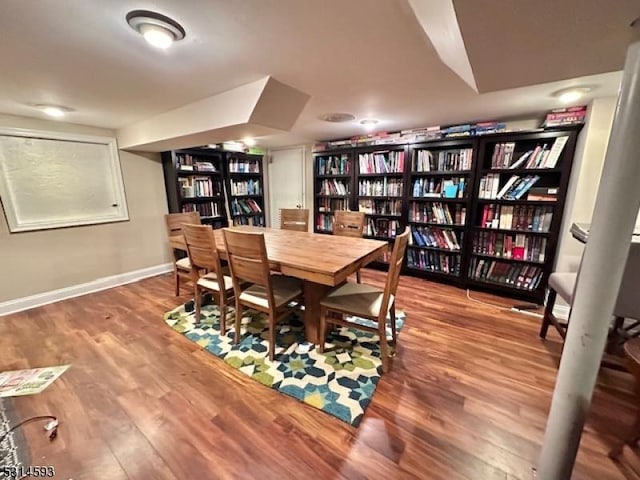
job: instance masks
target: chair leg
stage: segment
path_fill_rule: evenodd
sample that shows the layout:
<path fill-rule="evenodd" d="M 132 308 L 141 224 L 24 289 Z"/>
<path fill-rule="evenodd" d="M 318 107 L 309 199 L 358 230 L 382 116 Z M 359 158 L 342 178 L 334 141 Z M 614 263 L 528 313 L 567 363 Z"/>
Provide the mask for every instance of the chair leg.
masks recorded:
<path fill-rule="evenodd" d="M 197 283 L 194 288 L 194 292 L 195 312 L 195 324 L 198 325 L 201 323 L 201 307 L 202 299 L 200 289 L 199 290 Z"/>
<path fill-rule="evenodd" d="M 390 318 L 392 337 L 392 341 L 394 346 L 395 346 L 397 341 L 396 320 L 395 302 L 391 305 L 390 312 Z"/>
<path fill-rule="evenodd" d="M 276 330 L 275 317 L 270 314 L 269 317 L 269 329 L 268 333 L 269 339 L 269 360 L 274 361 L 275 352 Z"/>
<path fill-rule="evenodd" d="M 553 310 L 555 303 L 557 295 L 556 291 L 550 288 L 545 309 L 542 323 L 541 328 L 539 334 L 540 338 L 545 339 L 548 331 L 549 325 L 551 324 L 551 320 L 550 316 L 553 315 Z"/>
<path fill-rule="evenodd" d="M 219 300 L 220 318 L 220 335 L 226 335 L 226 302 L 223 294 L 221 292 L 220 294 Z"/>
<path fill-rule="evenodd" d="M 234 342 L 235 344 L 239 343 L 242 317 L 242 308 L 241 304 L 237 301 L 236 300 L 235 317 L 235 323 Z"/>
<path fill-rule="evenodd" d="M 174 278 L 175 292 L 175 296 L 179 296 L 180 294 L 180 276 L 179 278 L 177 267 L 174 266 Z"/>
<path fill-rule="evenodd" d="M 389 370 L 389 363 L 390 361 L 388 344 L 386 336 L 386 322 L 381 322 L 378 329 L 379 335 L 380 346 L 383 371 L 386 374 Z"/>
<path fill-rule="evenodd" d="M 356 273 L 356 281 L 359 285 L 361 282 L 361 273 L 359 269 Z"/>
<path fill-rule="evenodd" d="M 324 353 L 325 347 L 325 341 L 326 337 L 327 319 L 326 320 L 327 310 L 321 306 L 320 313 L 320 320 L 318 328 L 318 340 L 319 342 L 318 347 L 319 353 Z"/>

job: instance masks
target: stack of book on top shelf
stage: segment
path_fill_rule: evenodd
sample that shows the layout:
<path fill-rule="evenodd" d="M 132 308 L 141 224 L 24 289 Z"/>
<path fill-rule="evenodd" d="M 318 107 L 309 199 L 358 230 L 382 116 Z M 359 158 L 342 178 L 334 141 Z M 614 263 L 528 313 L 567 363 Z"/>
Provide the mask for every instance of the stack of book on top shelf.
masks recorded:
<path fill-rule="evenodd" d="M 576 107 L 570 107 L 555 109 L 548 113 L 543 124 L 544 127 L 554 127 L 584 123 L 587 111 L 587 106 L 578 106 Z"/>

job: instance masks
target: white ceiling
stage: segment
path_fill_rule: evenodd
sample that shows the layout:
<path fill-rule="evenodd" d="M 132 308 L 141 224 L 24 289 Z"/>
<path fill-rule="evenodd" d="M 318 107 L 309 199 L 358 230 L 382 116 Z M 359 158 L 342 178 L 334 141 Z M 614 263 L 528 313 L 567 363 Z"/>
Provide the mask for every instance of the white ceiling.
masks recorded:
<path fill-rule="evenodd" d="M 441 62 L 406 0 L 141 0 L 95 0 L 1 0 L 0 5 L 0 112 L 28 116 L 42 116 L 28 104 L 45 103 L 61 104 L 77 110 L 67 116 L 69 122 L 116 129 L 270 75 L 280 81 L 312 96 L 290 133 L 264 138 L 262 145 L 276 146 L 364 133 L 359 123 L 331 124 L 317 120 L 325 112 L 350 112 L 359 117 L 379 117 L 382 130 L 498 118 L 529 117 L 561 105 L 548 94 L 565 86 L 582 84 L 597 85 L 593 96 L 616 95 L 621 74 L 604 72 L 621 69 L 625 51 L 619 40 L 594 53 L 585 48 L 577 57 L 575 44 L 557 45 L 553 48 L 573 52 L 573 76 L 599 75 L 522 88 L 477 94 Z M 523 85 L 523 80 L 503 60 L 509 57 L 509 35 L 529 19 L 512 8 L 504 21 L 513 22 L 507 31 L 471 30 L 461 22 L 462 37 L 485 38 L 482 53 L 483 69 L 498 72 L 508 86 Z M 188 35 L 166 52 L 152 49 L 124 21 L 127 12 L 134 9 L 147 9 L 160 12 L 181 22 Z M 608 35 L 626 38 L 628 26 L 624 23 L 638 1 L 617 0 L 597 15 L 580 19 L 580 29 L 606 22 Z M 544 65 L 547 43 L 537 44 L 534 37 L 524 55 L 531 55 L 533 68 L 545 69 L 544 81 L 566 79 L 566 72 L 555 73 Z M 503 4 L 535 4 L 536 11 L 551 8 L 558 0 L 483 1 L 486 16 Z M 469 14 L 471 0 L 455 1 L 454 5 Z M 469 48 L 474 72 L 480 69 L 472 61 L 479 53 Z M 583 0 L 562 0 L 578 9 Z M 573 17 L 563 7 L 564 22 L 571 22 Z M 531 76 L 531 84 L 540 82 L 538 77 Z M 622 15 L 615 7 L 625 5 Z"/>

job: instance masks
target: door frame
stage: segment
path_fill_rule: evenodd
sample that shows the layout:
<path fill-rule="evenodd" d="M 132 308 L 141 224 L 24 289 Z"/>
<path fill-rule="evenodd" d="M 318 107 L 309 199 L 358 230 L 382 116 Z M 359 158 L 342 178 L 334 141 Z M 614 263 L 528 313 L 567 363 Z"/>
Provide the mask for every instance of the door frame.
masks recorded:
<path fill-rule="evenodd" d="M 273 152 L 296 150 L 300 150 L 302 165 L 300 182 L 302 187 L 301 192 L 301 208 L 306 208 L 307 178 L 308 171 L 307 158 L 308 150 L 306 145 L 292 145 L 294 146 L 281 147 L 269 149 L 267 151 L 267 163 L 269 167 L 265 169 L 267 176 L 265 183 L 266 190 L 265 194 L 268 199 L 269 207 L 269 212 L 270 212 L 273 205 L 271 194 L 270 177 L 271 172 L 269 168 L 273 161 Z M 273 227 L 275 226 L 271 224 L 271 216 L 269 213 L 268 217 L 268 226 Z"/>

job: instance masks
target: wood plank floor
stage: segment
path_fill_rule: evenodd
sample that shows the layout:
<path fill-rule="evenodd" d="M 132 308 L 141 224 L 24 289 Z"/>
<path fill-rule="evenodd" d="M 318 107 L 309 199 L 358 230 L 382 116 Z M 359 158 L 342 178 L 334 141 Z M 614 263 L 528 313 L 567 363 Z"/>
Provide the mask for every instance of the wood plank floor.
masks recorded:
<path fill-rule="evenodd" d="M 540 447 L 557 370 L 560 344 L 554 331 L 544 343 L 537 336 L 539 319 L 468 301 L 465 291 L 409 277 L 401 278 L 397 302 L 409 317 L 391 373 L 383 376 L 362 424 L 357 430 L 323 413 L 256 383 L 199 348 L 164 325 L 161 315 L 189 297 L 173 297 L 170 276 L 163 276 L 0 318 L 0 371 L 71 362 L 72 368 L 43 394 L 15 399 L 22 416 L 52 413 L 62 418 L 58 439 L 49 444 L 39 424 L 26 427 L 34 464 L 55 466 L 60 479 L 199 479 L 238 478 L 281 479 L 291 478 L 504 479 L 530 479 Z M 601 374 L 574 475 L 575 479 L 623 479 L 616 465 L 606 457 L 606 451 L 623 435 L 633 416 L 632 382 L 629 375 L 604 370 Z M 381 284 L 385 277 L 379 272 L 365 271 L 362 281 Z M 512 302 L 474 292 L 473 298 L 506 305 Z"/>

